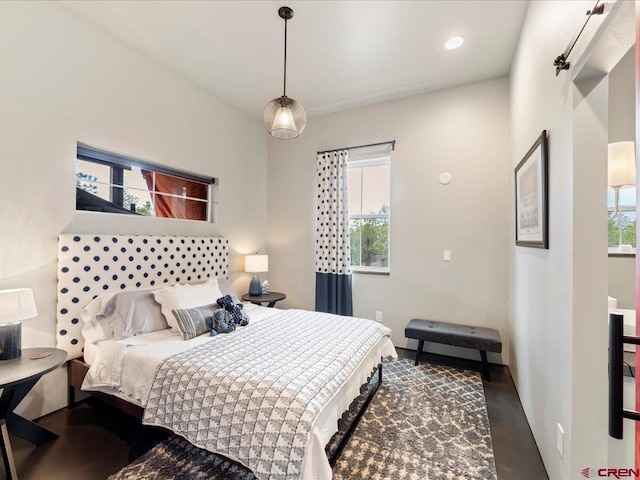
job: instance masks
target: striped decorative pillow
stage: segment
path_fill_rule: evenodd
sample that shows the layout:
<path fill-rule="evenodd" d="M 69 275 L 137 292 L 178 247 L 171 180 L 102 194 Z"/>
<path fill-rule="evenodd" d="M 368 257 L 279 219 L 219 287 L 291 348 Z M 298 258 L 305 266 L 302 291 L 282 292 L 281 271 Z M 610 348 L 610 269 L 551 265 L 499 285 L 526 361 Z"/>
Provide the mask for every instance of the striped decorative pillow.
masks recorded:
<path fill-rule="evenodd" d="M 212 319 L 214 311 L 219 308 L 216 304 L 209 305 L 185 309 L 174 309 L 172 312 L 177 321 L 177 324 L 184 340 L 189 340 L 211 330 L 212 326 Z"/>

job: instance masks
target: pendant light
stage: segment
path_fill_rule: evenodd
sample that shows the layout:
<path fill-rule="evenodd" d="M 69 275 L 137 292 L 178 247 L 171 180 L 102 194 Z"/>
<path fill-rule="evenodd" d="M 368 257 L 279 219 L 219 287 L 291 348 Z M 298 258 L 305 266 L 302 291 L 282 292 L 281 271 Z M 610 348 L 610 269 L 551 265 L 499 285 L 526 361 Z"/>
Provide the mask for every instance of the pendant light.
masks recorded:
<path fill-rule="evenodd" d="M 285 6 L 278 9 L 278 14 L 285 22 L 284 63 L 284 80 L 283 95 L 270 101 L 265 107 L 263 111 L 263 122 L 266 129 L 273 137 L 281 139 L 292 139 L 297 137 L 304 129 L 306 125 L 306 114 L 301 104 L 295 100 L 286 96 L 286 63 L 287 41 L 287 21 L 293 17 L 294 13 L 292 9 Z"/>

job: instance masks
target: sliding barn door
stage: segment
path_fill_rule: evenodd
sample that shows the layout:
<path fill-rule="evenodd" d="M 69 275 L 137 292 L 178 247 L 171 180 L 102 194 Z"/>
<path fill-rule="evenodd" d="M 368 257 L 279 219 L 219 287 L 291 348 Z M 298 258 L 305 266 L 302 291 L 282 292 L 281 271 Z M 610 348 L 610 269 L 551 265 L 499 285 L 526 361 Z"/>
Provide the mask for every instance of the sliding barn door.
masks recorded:
<path fill-rule="evenodd" d="M 635 76 L 636 130 L 635 134 L 636 156 L 636 167 L 638 167 L 638 147 L 640 144 L 640 0 L 636 0 L 636 6 L 635 13 L 636 17 L 635 67 Z M 636 227 L 636 336 L 640 336 L 640 304 L 640 255 L 637 250 L 640 246 L 638 231 Z M 635 422 L 635 464 L 636 468 L 640 468 L 640 422 Z M 640 412 L 640 382 L 636 378 L 635 387 L 635 410 Z M 637 347 L 635 360 L 636 368 L 636 372 L 640 372 L 640 347 Z M 636 226 L 640 215 L 640 205 L 637 192 L 636 207 Z M 639 186 L 638 178 L 640 178 L 640 169 L 636 168 L 636 185 Z M 640 193 L 640 187 L 635 190 Z"/>

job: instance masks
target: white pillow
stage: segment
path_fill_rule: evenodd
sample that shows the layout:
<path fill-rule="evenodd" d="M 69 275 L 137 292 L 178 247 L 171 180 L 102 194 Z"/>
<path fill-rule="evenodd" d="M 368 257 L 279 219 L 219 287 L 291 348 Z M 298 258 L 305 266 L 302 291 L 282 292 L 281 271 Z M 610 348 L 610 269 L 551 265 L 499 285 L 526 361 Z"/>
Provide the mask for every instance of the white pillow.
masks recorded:
<path fill-rule="evenodd" d="M 201 284 L 191 285 L 187 284 L 183 285 L 177 284 L 173 286 L 164 287 L 153 292 L 155 299 L 161 306 L 163 314 L 169 326 L 174 333 L 181 333 L 177 320 L 171 311 L 181 309 L 186 309 L 203 306 L 215 303 L 217 299 L 221 298 L 223 295 L 218 286 L 218 281 L 215 277 Z"/>

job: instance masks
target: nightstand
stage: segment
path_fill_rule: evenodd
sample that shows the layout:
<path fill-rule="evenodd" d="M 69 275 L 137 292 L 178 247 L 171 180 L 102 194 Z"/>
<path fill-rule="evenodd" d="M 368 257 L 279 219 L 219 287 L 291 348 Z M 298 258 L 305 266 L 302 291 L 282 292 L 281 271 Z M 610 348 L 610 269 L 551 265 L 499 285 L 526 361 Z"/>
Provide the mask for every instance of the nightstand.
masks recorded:
<path fill-rule="evenodd" d="M 42 376 L 56 369 L 67 360 L 67 351 L 54 348 L 30 348 L 22 350 L 22 356 L 14 359 L 0 361 L 0 423 L 1 437 L 0 446 L 5 466 L 7 480 L 18 479 L 10 445 L 9 436 L 10 432 L 39 446 L 59 436 L 28 420 L 27 420 L 12 412 Z M 48 357 L 34 358 L 48 353 Z"/>
<path fill-rule="evenodd" d="M 286 298 L 286 296 L 284 293 L 276 292 L 272 292 L 265 295 L 261 295 L 253 296 L 245 293 L 242 297 L 242 301 L 248 301 L 254 304 L 260 305 L 263 303 L 268 302 L 268 307 L 274 307 L 275 303 Z"/>

